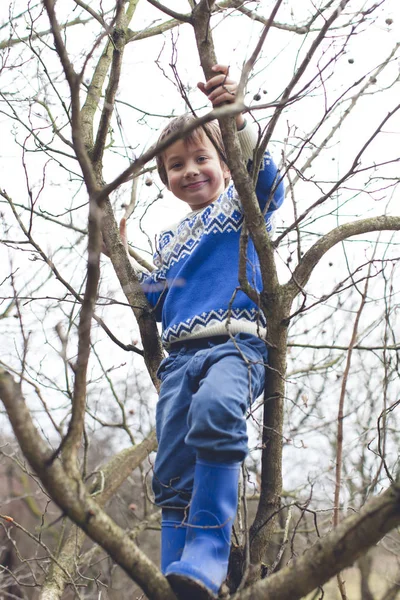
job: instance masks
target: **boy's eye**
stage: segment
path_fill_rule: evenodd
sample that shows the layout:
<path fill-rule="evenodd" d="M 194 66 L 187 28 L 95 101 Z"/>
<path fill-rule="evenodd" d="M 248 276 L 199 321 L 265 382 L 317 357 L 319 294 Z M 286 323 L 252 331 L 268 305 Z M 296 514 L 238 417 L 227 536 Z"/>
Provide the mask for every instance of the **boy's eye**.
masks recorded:
<path fill-rule="evenodd" d="M 178 163 L 174 163 L 168 168 L 173 169 L 177 169 L 181 167 L 181 163 L 180 163 L 176 162 Z"/>
<path fill-rule="evenodd" d="M 201 163 L 201 162 L 205 162 L 207 159 L 207 157 L 205 156 L 199 156 L 197 160 Z"/>

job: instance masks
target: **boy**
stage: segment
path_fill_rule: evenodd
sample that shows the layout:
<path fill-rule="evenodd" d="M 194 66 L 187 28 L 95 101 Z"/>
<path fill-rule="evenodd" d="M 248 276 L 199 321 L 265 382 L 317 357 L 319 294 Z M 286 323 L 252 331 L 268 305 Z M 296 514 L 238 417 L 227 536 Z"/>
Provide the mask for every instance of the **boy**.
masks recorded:
<path fill-rule="evenodd" d="M 237 513 L 239 467 L 247 454 L 246 410 L 252 400 L 262 394 L 267 358 L 265 320 L 258 307 L 240 290 L 238 281 L 239 241 L 243 218 L 240 200 L 230 180 L 230 173 L 224 158 L 224 150 L 218 124 L 213 121 L 173 144 L 156 159 L 161 179 L 172 193 L 190 207 L 191 212 L 177 225 L 161 233 L 155 261 L 157 269 L 150 275 L 138 273 L 146 295 L 163 325 L 163 341 L 170 354 L 161 364 L 158 373 L 161 383 L 156 419 L 158 446 L 153 483 L 156 504 L 162 507 L 161 569 L 180 598 L 203 599 L 215 598 L 227 574 L 232 524 Z M 275 190 L 265 218 L 268 232 L 272 229 L 271 215 L 283 202 L 283 187 L 270 156 L 266 153 L 255 190 L 262 210 L 270 199 L 271 190 Z M 217 74 L 199 88 L 208 96 L 214 107 L 235 100 L 236 83 L 228 78 L 228 68 L 217 64 L 213 69 Z M 252 159 L 257 137 L 240 113 L 236 120 L 242 151 L 246 162 Z M 255 249 L 250 240 L 247 251 L 247 275 L 250 283 L 256 290 L 261 290 L 261 277 Z M 189 114 L 172 121 L 161 134 L 160 140 L 192 119 Z M 121 234 L 126 244 L 125 223 L 121 223 Z"/>

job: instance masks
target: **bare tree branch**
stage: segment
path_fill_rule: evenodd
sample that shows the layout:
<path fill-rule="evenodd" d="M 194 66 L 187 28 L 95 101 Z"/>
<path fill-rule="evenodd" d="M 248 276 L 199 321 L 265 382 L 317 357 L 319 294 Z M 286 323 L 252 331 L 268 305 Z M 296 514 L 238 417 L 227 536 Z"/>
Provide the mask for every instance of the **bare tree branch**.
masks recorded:
<path fill-rule="evenodd" d="M 96 164 L 102 159 L 111 118 L 114 108 L 115 99 L 120 81 L 121 70 L 124 51 L 126 43 L 126 36 L 127 20 L 124 11 L 124 4 L 118 3 L 112 37 L 112 43 L 113 47 L 111 69 L 102 112 L 93 151 L 91 153 L 91 159 L 96 169 Z"/>
<path fill-rule="evenodd" d="M 18 44 L 26 42 L 31 42 L 51 34 L 53 29 L 49 29 L 34 33 L 30 33 L 29 35 L 22 37 L 15 38 L 4 40 L 0 42 L 0 50 L 13 47 Z M 83 25 L 91 21 L 91 19 L 82 19 L 78 17 L 75 19 L 66 23 L 60 24 L 60 29 L 61 31 L 73 26 L 78 25 Z"/>
<path fill-rule="evenodd" d="M 318 541 L 301 556 L 275 574 L 264 580 L 260 581 L 239 594 L 233 596 L 231 600 L 272 600 L 278 598 L 282 600 L 298 600 L 325 583 L 338 572 L 353 564 L 356 559 L 365 552 L 367 548 L 372 547 L 388 532 L 400 524 L 400 494 L 398 486 L 393 486 L 381 495 L 367 502 L 359 513 L 348 517 L 326 536 Z"/>
<path fill-rule="evenodd" d="M 187 23 L 191 23 L 191 18 L 186 15 L 173 11 L 156 0 L 147 0 L 150 4 L 157 8 L 161 11 L 178 21 Z"/>
<path fill-rule="evenodd" d="M 145 440 L 136 446 L 124 450 L 116 455 L 105 465 L 98 469 L 95 482 L 90 487 L 90 494 L 94 495 L 99 506 L 104 507 L 133 470 L 139 466 L 156 446 L 155 432 L 153 431 Z M 65 541 L 59 553 L 57 562 L 53 562 L 41 591 L 40 600 L 56 600 L 61 599 L 68 580 L 65 573 L 73 573 L 76 568 L 76 557 L 79 553 L 85 539 L 85 531 L 74 525 L 69 532 Z"/>
<path fill-rule="evenodd" d="M 336 244 L 348 238 L 368 232 L 377 231 L 390 230 L 395 231 L 400 230 L 400 217 L 381 216 L 357 221 L 341 225 L 322 237 L 306 252 L 301 261 L 295 269 L 290 281 L 284 286 L 287 290 L 292 298 L 296 296 L 300 289 L 305 286 L 314 268 L 325 253 Z"/>
<path fill-rule="evenodd" d="M 277 108 L 269 123 L 263 139 L 259 146 L 255 157 L 254 164 L 253 177 L 256 177 L 260 166 L 262 157 L 270 140 L 276 124 L 283 110 L 285 104 L 289 98 L 294 88 L 304 73 L 317 49 L 325 38 L 327 32 L 349 2 L 349 0 L 341 0 L 338 7 L 332 13 L 321 28 L 316 38 L 312 43 L 305 57 L 287 86 L 281 96 L 281 106 Z"/>
<path fill-rule="evenodd" d="M 74 0 L 75 3 L 82 8 L 87 12 L 96 20 L 100 23 L 105 30 L 109 30 L 107 24 L 101 16 L 87 4 L 81 0 Z"/>
<path fill-rule="evenodd" d="M 326 193 L 308 208 L 274 241 L 275 245 L 278 245 L 283 238 L 292 230 L 317 206 L 322 204 L 333 195 L 336 190 L 348 179 L 359 171 L 372 168 L 374 167 L 357 168 L 359 165 L 361 157 L 382 129 L 385 124 L 400 110 L 400 103 L 388 112 L 365 143 L 363 145 L 356 155 L 352 163 L 343 176 L 338 179 L 327 193 Z"/>
<path fill-rule="evenodd" d="M 127 537 L 125 533 L 100 507 L 96 500 L 87 493 L 81 480 L 75 477 L 71 478 L 62 466 L 60 461 L 52 459 L 52 452 L 39 435 L 32 421 L 30 413 L 21 394 L 21 389 L 4 369 L 0 368 L 0 397 L 6 409 L 15 434 L 24 454 L 56 502 L 67 515 L 98 544 L 102 546 L 127 573 L 130 577 L 140 585 L 147 595 L 157 600 L 175 600 L 175 597 L 165 579 L 141 550 Z"/>

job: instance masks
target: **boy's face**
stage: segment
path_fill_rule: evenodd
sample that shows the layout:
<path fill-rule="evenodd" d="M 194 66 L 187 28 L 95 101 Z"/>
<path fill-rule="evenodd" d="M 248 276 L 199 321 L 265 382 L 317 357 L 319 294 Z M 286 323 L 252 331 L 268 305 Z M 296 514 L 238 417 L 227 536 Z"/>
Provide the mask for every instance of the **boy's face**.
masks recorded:
<path fill-rule="evenodd" d="M 225 188 L 225 178 L 229 177 L 229 169 L 221 160 L 211 141 L 205 135 L 201 135 L 198 140 L 187 143 L 180 140 L 169 147 L 164 154 L 164 163 L 168 180 L 168 187 L 175 196 L 188 204 L 194 210 L 203 208 L 216 201 Z"/>

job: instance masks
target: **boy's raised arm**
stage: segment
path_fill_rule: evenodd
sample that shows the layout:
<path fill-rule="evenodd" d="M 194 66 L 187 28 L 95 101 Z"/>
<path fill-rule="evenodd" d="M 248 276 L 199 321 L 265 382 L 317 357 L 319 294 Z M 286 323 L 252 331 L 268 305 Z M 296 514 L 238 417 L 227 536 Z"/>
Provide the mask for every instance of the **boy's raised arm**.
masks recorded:
<path fill-rule="evenodd" d="M 280 178 L 277 168 L 268 151 L 265 154 L 256 186 L 256 192 L 261 209 L 263 210 L 268 202 L 267 219 L 267 227 L 270 220 L 271 214 L 283 203 L 283 184 Z M 217 74 L 205 83 L 199 82 L 198 87 L 209 99 L 213 106 L 216 107 L 224 103 L 235 103 L 237 87 L 238 83 L 229 77 L 229 66 L 217 64 L 212 69 Z M 236 118 L 239 140 L 244 160 L 247 165 L 253 160 L 253 154 L 258 142 L 258 134 L 255 126 L 244 119 L 243 113 L 240 113 Z M 270 193 L 274 191 L 272 198 Z"/>
<path fill-rule="evenodd" d="M 199 89 L 208 97 L 214 108 L 218 107 L 225 103 L 235 103 L 238 83 L 229 77 L 229 66 L 216 64 L 211 68 L 216 74 L 210 79 L 206 83 L 200 82 L 197 84 Z M 239 132 L 245 125 L 245 120 L 243 114 L 241 113 L 236 116 L 236 124 Z"/>
<path fill-rule="evenodd" d="M 205 83 L 201 82 L 197 84 L 199 89 L 208 97 L 214 108 L 218 107 L 225 103 L 234 103 L 236 99 L 237 82 L 229 77 L 229 66 L 217 64 L 211 68 L 217 74 Z M 253 153 L 258 141 L 258 136 L 255 128 L 247 123 L 242 113 L 236 115 L 236 123 L 243 157 L 246 164 L 253 159 Z"/>

